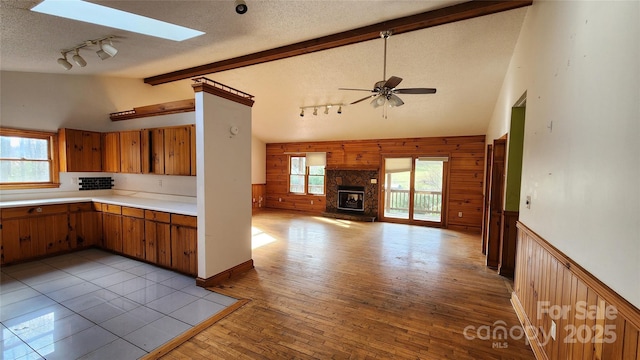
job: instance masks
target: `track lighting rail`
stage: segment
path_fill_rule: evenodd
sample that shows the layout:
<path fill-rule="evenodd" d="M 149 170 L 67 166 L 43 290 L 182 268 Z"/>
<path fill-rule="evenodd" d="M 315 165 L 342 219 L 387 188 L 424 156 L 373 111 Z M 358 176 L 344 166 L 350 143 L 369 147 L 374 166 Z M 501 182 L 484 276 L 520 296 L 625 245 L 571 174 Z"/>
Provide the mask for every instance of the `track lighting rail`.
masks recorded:
<path fill-rule="evenodd" d="M 60 51 L 62 57 L 57 60 L 60 65 L 67 70 L 70 70 L 73 66 L 67 59 L 67 55 L 70 53 L 75 53 L 72 57 L 72 59 L 78 66 L 83 67 L 87 65 L 87 63 L 79 53 L 79 50 L 88 47 L 97 45 L 99 48 L 96 53 L 100 59 L 104 60 L 112 57 L 116 55 L 118 51 L 114 46 L 113 48 L 112 40 L 116 37 L 113 35 L 109 35 L 101 38 L 91 40 L 87 40 L 80 44 L 68 49 L 64 49 Z M 106 43 L 108 40 L 109 44 Z"/>

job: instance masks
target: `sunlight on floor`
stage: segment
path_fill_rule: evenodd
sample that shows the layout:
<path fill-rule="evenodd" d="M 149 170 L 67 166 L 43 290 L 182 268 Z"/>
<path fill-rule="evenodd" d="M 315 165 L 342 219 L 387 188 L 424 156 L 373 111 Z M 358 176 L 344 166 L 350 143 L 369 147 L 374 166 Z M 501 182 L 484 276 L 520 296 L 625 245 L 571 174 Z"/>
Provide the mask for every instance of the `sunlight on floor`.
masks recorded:
<path fill-rule="evenodd" d="M 260 229 L 252 226 L 252 249 L 255 249 L 268 244 L 276 241 L 277 240 Z"/>
<path fill-rule="evenodd" d="M 348 220 L 333 219 L 322 217 L 312 217 L 316 220 L 319 220 L 330 224 L 337 225 L 344 228 L 348 228 L 351 227 L 352 222 Z"/>

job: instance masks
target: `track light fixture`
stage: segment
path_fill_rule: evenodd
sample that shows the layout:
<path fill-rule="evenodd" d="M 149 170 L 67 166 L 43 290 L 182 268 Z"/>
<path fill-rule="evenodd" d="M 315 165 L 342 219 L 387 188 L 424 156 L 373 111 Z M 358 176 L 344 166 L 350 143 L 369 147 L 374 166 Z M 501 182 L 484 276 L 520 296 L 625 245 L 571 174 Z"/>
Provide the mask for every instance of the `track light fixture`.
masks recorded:
<path fill-rule="evenodd" d="M 72 64 L 67 59 L 67 54 L 74 53 L 72 59 L 79 67 L 85 67 L 87 64 L 86 60 L 78 53 L 80 49 L 97 45 L 99 48 L 95 53 L 103 60 L 110 58 L 116 55 L 118 51 L 113 45 L 112 40 L 115 36 L 111 35 L 105 37 L 93 40 L 88 40 L 72 48 L 64 50 L 61 50 L 62 57 L 57 60 L 60 65 L 67 70 L 72 69 Z M 110 42 L 107 45 L 106 41 Z"/>
<path fill-rule="evenodd" d="M 320 108 L 324 107 L 324 109 L 323 113 L 325 114 L 329 114 L 329 109 L 336 106 L 338 107 L 337 114 L 342 114 L 342 107 L 347 105 L 345 104 L 340 103 L 336 104 L 323 104 L 319 105 L 307 106 L 300 107 L 300 117 L 304 117 L 304 113 L 305 109 L 308 109 L 313 108 L 313 115 L 318 115 L 318 108 Z"/>
<path fill-rule="evenodd" d="M 72 68 L 72 64 L 67 60 L 65 51 L 61 53 L 63 57 L 57 59 L 57 63 L 61 65 L 65 70 L 69 70 Z"/>
<path fill-rule="evenodd" d="M 85 67 L 87 64 L 85 60 L 79 55 L 79 50 L 77 47 L 75 50 L 75 54 L 72 58 L 75 63 L 79 66 L 81 67 Z"/>

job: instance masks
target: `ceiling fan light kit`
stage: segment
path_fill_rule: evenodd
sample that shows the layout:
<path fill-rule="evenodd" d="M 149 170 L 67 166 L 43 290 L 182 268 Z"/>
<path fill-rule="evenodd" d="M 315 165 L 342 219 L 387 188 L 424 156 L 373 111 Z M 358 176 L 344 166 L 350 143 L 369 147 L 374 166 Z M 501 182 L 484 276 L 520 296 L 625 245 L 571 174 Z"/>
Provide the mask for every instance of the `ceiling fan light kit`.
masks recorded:
<path fill-rule="evenodd" d="M 93 40 L 88 40 L 72 48 L 64 50 L 61 50 L 62 57 L 56 61 L 66 70 L 70 70 L 73 66 L 67 59 L 67 54 L 74 53 L 72 59 L 76 65 L 84 68 L 87 64 L 86 60 L 79 54 L 79 50 L 88 47 L 97 45 L 99 49 L 95 52 L 99 58 L 103 60 L 113 57 L 119 52 L 113 45 L 112 40 L 114 38 L 113 34 L 105 37 Z M 107 40 L 110 43 L 106 43 Z"/>
<path fill-rule="evenodd" d="M 368 99 L 373 98 L 369 105 L 377 108 L 386 104 L 390 107 L 396 107 L 401 106 L 405 103 L 395 94 L 432 94 L 436 93 L 436 88 L 410 88 L 400 89 L 396 88 L 403 79 L 392 75 L 389 79 L 376 82 L 372 90 L 364 89 L 340 88 L 340 90 L 362 91 L 371 92 L 372 94 L 351 103 L 353 105 Z M 390 31 L 382 31 L 380 34 L 384 41 L 384 54 L 383 79 L 386 79 L 387 47 L 387 39 L 391 36 L 392 32 Z M 386 117 L 386 113 L 383 111 L 383 117 Z"/>

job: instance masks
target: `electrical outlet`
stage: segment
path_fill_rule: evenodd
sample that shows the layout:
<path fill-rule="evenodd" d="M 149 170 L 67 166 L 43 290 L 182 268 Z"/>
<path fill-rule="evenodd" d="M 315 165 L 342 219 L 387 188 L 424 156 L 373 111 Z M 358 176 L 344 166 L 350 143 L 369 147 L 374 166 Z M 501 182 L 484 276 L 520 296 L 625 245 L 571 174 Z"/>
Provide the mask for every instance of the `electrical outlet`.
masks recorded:
<path fill-rule="evenodd" d="M 256 202 L 256 198 L 252 198 L 252 202 L 255 203 Z"/>
<path fill-rule="evenodd" d="M 78 184 L 78 178 L 76 177 L 72 177 L 72 183 L 74 184 Z"/>
<path fill-rule="evenodd" d="M 555 321 L 552 320 L 551 325 L 550 331 L 550 335 L 554 341 L 555 339 L 556 341 L 556 325 Z"/>
<path fill-rule="evenodd" d="M 310 202 L 312 206 L 314 203 L 314 201 L 312 200 Z"/>
<path fill-rule="evenodd" d="M 370 180 L 371 185 L 372 184 L 377 184 L 377 179 L 373 178 Z"/>
<path fill-rule="evenodd" d="M 525 204 L 527 209 L 530 209 L 531 207 L 531 196 L 526 196 L 526 199 Z"/>
<path fill-rule="evenodd" d="M 459 212 L 458 213 L 458 217 L 461 218 L 463 217 L 463 212 L 461 211 Z"/>
<path fill-rule="evenodd" d="M 279 198 L 278 201 L 281 202 L 282 202 L 282 198 Z"/>
<path fill-rule="evenodd" d="M 158 182 L 158 186 L 161 187 L 162 187 L 163 184 L 162 179 L 159 179 Z"/>

